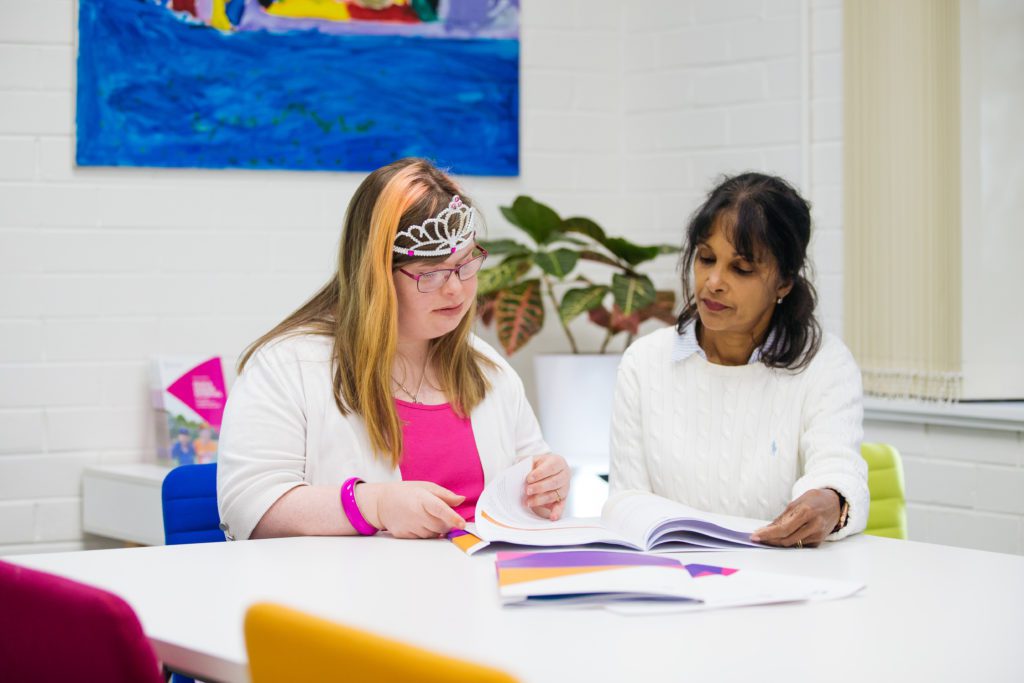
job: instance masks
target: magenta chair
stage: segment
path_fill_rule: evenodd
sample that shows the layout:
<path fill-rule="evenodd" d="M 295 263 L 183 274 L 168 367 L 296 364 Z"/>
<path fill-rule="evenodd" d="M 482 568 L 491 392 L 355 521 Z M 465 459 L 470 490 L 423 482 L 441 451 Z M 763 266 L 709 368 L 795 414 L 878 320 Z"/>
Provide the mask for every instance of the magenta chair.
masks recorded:
<path fill-rule="evenodd" d="M 74 683 L 100 682 L 111 683 L 163 683 L 160 666 L 133 610 L 124 600 L 109 592 L 60 577 L 0 561 L 0 681 L 20 681 Z"/>

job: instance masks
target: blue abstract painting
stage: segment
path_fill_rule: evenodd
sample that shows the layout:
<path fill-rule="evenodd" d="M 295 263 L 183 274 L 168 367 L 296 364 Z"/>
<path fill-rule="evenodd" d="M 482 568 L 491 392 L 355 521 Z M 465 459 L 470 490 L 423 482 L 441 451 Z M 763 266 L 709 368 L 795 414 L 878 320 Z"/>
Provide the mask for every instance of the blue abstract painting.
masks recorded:
<path fill-rule="evenodd" d="M 81 166 L 129 166 L 369 171 L 404 156 L 423 156 L 458 174 L 519 175 L 519 0 L 79 0 L 76 161 Z"/>

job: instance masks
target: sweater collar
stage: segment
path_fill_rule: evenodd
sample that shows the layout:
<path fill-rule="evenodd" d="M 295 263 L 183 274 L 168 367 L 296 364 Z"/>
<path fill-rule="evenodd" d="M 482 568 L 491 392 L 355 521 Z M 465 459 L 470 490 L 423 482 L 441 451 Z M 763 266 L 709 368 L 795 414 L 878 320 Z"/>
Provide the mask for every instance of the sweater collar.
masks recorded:
<path fill-rule="evenodd" d="M 695 320 L 689 320 L 682 331 L 678 333 L 674 342 L 671 359 L 674 362 L 682 361 L 696 354 L 707 362 L 707 356 L 698 341 L 695 329 Z M 761 361 L 764 349 L 769 347 L 775 338 L 775 330 L 771 330 L 766 338 L 764 343 L 753 350 L 748 360 L 747 365 L 755 364 Z"/>

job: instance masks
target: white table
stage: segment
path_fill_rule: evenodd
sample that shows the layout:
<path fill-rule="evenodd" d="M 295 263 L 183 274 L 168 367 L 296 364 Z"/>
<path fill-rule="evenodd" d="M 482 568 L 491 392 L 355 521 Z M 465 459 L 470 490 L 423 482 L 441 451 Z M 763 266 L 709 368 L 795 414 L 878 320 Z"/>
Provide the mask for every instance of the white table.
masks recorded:
<path fill-rule="evenodd" d="M 940 680 L 1024 681 L 1024 557 L 869 537 L 856 537 L 817 549 L 690 554 L 693 561 L 827 577 L 860 579 L 869 587 L 857 597 L 833 602 L 766 606 L 703 613 L 631 617 L 601 611 L 558 608 L 502 608 L 498 603 L 492 555 L 465 556 L 446 541 L 408 541 L 376 538 L 304 538 L 18 556 L 5 559 L 102 587 L 122 595 L 136 610 L 161 659 L 173 667 L 223 681 L 247 681 L 246 656 L 242 628 L 244 610 L 255 601 L 271 600 L 439 651 L 495 665 L 529 682 L 754 680 L 853 682 Z"/>

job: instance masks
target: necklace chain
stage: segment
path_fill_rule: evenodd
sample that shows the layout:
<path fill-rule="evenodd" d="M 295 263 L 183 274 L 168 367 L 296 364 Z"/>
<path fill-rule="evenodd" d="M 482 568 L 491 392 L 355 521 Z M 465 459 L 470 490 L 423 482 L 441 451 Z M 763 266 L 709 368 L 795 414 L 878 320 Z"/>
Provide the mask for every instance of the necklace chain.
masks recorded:
<path fill-rule="evenodd" d="M 392 375 L 392 379 L 398 386 L 398 387 L 412 399 L 414 403 L 421 404 L 421 402 L 418 398 L 418 394 L 420 393 L 425 378 L 427 362 L 429 359 L 429 354 L 424 360 L 424 361 L 419 382 L 416 391 L 412 392 L 401 382 Z"/>
<path fill-rule="evenodd" d="M 405 385 L 394 378 L 392 378 L 402 391 L 408 395 L 413 401 L 413 402 L 418 404 L 421 403 L 418 398 L 418 394 L 422 386 L 422 378 L 415 393 L 410 391 Z"/>

